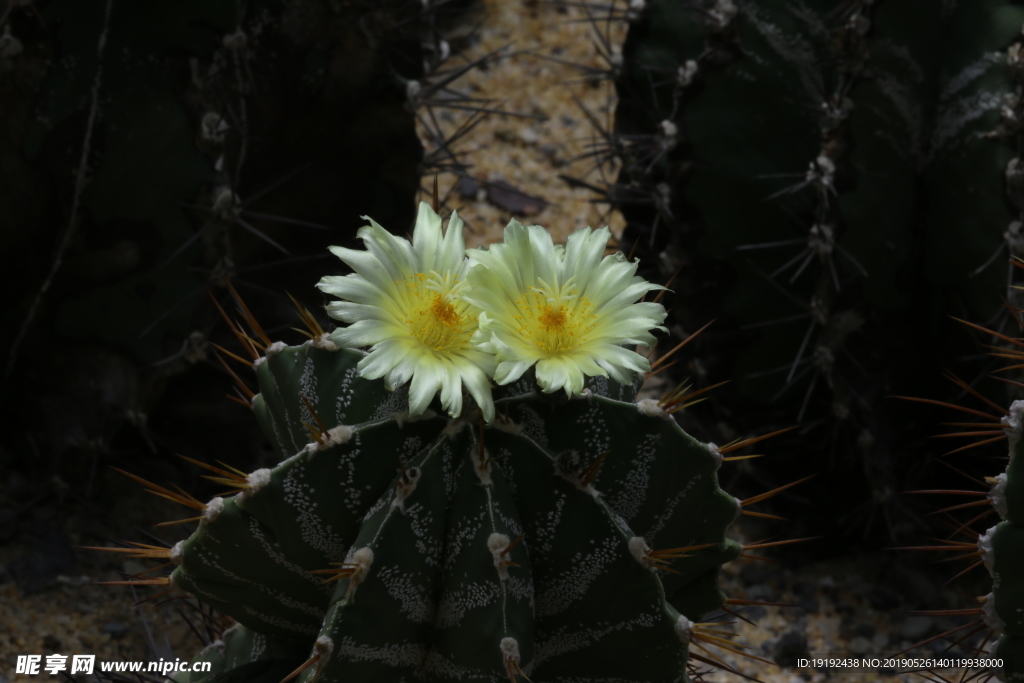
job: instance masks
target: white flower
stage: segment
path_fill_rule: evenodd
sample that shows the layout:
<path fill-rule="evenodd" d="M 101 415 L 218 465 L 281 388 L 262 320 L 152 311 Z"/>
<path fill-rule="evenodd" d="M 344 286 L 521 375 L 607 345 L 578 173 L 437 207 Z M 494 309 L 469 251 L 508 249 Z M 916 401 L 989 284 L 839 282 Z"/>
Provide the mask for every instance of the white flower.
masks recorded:
<path fill-rule="evenodd" d="M 372 220 L 357 233 L 366 246 L 367 252 L 331 246 L 330 250 L 353 269 L 353 275 L 324 277 L 317 285 L 321 290 L 345 300 L 327 305 L 331 317 L 351 324 L 332 333 L 331 340 L 344 347 L 372 346 L 370 353 L 357 364 L 361 375 L 369 379 L 383 378 L 391 391 L 411 380 L 409 395 L 410 415 L 421 414 L 440 389 L 442 404 L 453 418 L 461 414 L 463 383 L 480 407 L 487 421 L 492 421 L 494 410 L 489 380 L 494 370 L 493 356 L 470 345 L 471 336 L 477 331 L 478 310 L 460 295 L 466 288 L 465 276 L 468 266 L 462 232 L 463 222 L 454 211 L 442 236 L 441 218 L 425 203 L 421 202 L 412 241 L 392 235 Z"/>
<path fill-rule="evenodd" d="M 540 226 L 525 227 L 514 220 L 505 229 L 504 243 L 491 245 L 487 250 L 468 250 L 471 266 L 464 298 L 480 309 L 480 331 L 472 338 L 477 348 L 496 355 L 495 381 L 503 385 L 514 381 L 535 363 L 537 381 L 546 393 L 562 389 L 568 394 L 581 394 L 586 376 L 610 376 L 618 382 L 629 383 L 633 372 L 646 372 L 650 367 L 647 359 L 622 346 L 632 344 L 654 345 L 653 328 L 660 329 L 667 312 L 659 303 L 635 303 L 649 291 L 663 288 L 635 275 L 637 263 L 628 261 L 620 252 L 602 257 L 611 233 L 608 228 L 579 230 L 570 236 L 566 246 L 554 246 L 548 232 Z"/>

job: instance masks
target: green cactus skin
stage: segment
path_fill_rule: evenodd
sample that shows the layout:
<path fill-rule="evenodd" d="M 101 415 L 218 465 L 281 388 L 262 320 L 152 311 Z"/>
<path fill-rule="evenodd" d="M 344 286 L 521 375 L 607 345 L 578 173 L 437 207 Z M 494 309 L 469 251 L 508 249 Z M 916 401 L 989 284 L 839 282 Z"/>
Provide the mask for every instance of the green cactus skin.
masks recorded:
<path fill-rule="evenodd" d="M 363 352 L 336 348 L 326 335 L 300 346 L 272 345 L 255 366 L 260 392 L 251 402 L 259 424 L 283 459 L 277 466 L 251 473 L 241 494 L 211 500 L 195 534 L 174 548 L 172 584 L 236 619 L 241 625 L 196 659 L 215 662 L 213 674 L 181 678 L 182 682 L 241 680 L 295 668 L 313 654 L 320 658 L 300 675 L 299 681 L 517 680 L 524 675 L 535 681 L 684 681 L 692 624 L 726 601 L 715 582 L 720 565 L 739 556 L 740 546 L 723 535 L 739 512 L 739 502 L 719 488 L 716 472 L 723 459 L 715 446 L 694 441 L 650 398 L 635 403 L 635 389 L 596 377 L 585 397 L 538 394 L 525 379 L 497 393 L 495 423 L 483 426 L 473 416 L 452 420 L 430 412 L 409 420 L 403 392 L 386 392 L 381 381 L 362 380 L 355 368 Z M 703 546 L 659 569 L 649 550 Z M 328 568 L 343 562 L 345 571 L 334 584 L 311 572 Z M 328 430 L 311 443 L 308 427 L 319 420 Z"/>
<path fill-rule="evenodd" d="M 734 384 L 711 401 L 721 416 L 739 430 L 768 431 L 796 420 L 821 425 L 819 443 L 835 453 L 836 467 L 856 468 L 863 486 L 844 486 L 859 498 L 832 497 L 833 486 L 818 487 L 838 511 L 863 503 L 865 487 L 879 500 L 906 486 L 897 454 L 904 450 L 905 420 L 877 407 L 886 394 L 936 395 L 931 368 L 974 353 L 968 340 L 953 327 L 946 314 L 984 321 L 997 311 L 990 292 L 1007 288 L 1007 271 L 996 251 L 1018 253 L 1024 178 L 1015 155 L 1020 146 L 1021 84 L 1020 36 L 1024 7 L 1008 0 L 838 3 L 825 0 L 651 0 L 630 29 L 624 49 L 616 121 L 624 170 L 610 192 L 628 221 L 623 243 L 637 242 L 641 263 L 661 263 L 666 275 L 682 265 L 672 306 L 681 329 L 691 332 L 713 318 L 717 323 L 691 347 L 708 377 L 731 376 Z M 983 370 L 977 365 L 957 371 L 974 377 Z"/>

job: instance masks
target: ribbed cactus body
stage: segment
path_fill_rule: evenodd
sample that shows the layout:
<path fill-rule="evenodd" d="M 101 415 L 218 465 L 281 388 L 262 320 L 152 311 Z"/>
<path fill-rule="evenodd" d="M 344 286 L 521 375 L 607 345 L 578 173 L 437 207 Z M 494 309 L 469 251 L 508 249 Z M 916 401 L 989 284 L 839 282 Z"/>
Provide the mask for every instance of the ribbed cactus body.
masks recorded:
<path fill-rule="evenodd" d="M 863 480 L 877 499 L 904 485 L 892 462 L 909 438 L 904 422 L 879 409 L 888 393 L 932 394 L 921 378 L 975 352 L 969 340 L 953 328 L 949 315 L 984 321 L 997 312 L 991 293 L 1007 287 L 1006 255 L 1020 249 L 1022 178 L 1015 156 L 1020 143 L 1022 6 L 1005 0 L 964 3 L 835 2 L 718 0 L 652 0 L 629 30 L 617 90 L 621 101 L 616 116 L 624 169 L 612 193 L 629 222 L 623 242 L 637 241 L 642 260 L 669 273 L 681 265 L 673 307 L 676 323 L 690 332 L 714 318 L 717 322 L 693 346 L 710 383 L 731 376 L 733 385 L 712 399 L 722 413 L 754 432 L 799 420 L 827 427 L 838 462 L 863 469 Z M 978 364 L 957 372 L 980 373 Z"/>
<path fill-rule="evenodd" d="M 173 584 L 235 618 L 242 626 L 218 647 L 202 656 L 218 658 L 223 674 L 240 666 L 294 668 L 311 655 L 320 655 L 300 681 L 516 680 L 525 674 L 535 681 L 685 681 L 691 623 L 725 602 L 715 580 L 720 565 L 739 555 L 739 546 L 723 535 L 740 510 L 737 500 L 719 489 L 716 472 L 722 459 L 714 446 L 692 440 L 654 400 L 634 401 L 634 390 L 597 377 L 585 396 L 543 395 L 524 379 L 496 394 L 496 420 L 487 426 L 470 415 L 454 420 L 431 412 L 409 419 L 404 394 L 358 376 L 359 351 L 333 348 L 327 336 L 298 347 L 274 345 L 255 368 L 260 390 L 252 405 L 265 434 L 284 459 L 275 467 L 250 474 L 242 494 L 211 500 L 197 531 L 177 550 Z M 245 639 L 253 663 L 230 656 Z M 342 578 L 326 584 L 323 569 L 340 568 Z M 703 546 L 659 560 L 658 551 Z"/>

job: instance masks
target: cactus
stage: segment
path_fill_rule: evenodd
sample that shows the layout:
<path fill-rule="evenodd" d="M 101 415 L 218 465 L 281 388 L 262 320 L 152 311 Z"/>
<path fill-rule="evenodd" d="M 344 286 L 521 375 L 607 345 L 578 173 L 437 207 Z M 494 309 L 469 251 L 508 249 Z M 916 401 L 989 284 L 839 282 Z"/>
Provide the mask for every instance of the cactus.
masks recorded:
<path fill-rule="evenodd" d="M 215 406 L 192 410 L 197 385 L 222 381 L 206 340 L 229 343 L 214 332 L 218 318 L 203 289 L 226 295 L 225 278 L 247 293 L 270 328 L 291 324 L 291 305 L 283 292 L 309 291 L 315 282 L 309 263 L 331 257 L 325 247 L 353 241 L 360 213 L 371 213 L 394 225 L 412 224 L 424 150 L 415 132 L 416 111 L 407 98 L 407 79 L 424 78 L 451 51 L 425 58 L 442 38 L 437 24 L 470 3 L 391 0 L 376 2 L 194 0 L 139 3 L 99 0 L 5 3 L 0 12 L 0 88 L 3 94 L 0 177 L 4 251 L 18 256 L 22 268 L 6 271 L 4 284 L 18 296 L 4 311 L 0 341 L 5 387 L 3 410 L 26 429 L 4 438 L 6 449 L 38 449 L 51 457 L 32 460 L 48 469 L 69 449 L 64 475 L 79 476 L 80 454 L 167 452 L 184 448 L 186 433 L 209 433 L 212 425 L 244 427 Z"/>
<path fill-rule="evenodd" d="M 966 536 L 966 541 L 945 540 L 943 546 L 922 546 L 908 549 L 953 551 L 962 554 L 973 563 L 953 578 L 958 578 L 976 567 L 984 566 L 992 577 L 991 592 L 978 599 L 981 607 L 953 612 L 978 618 L 954 630 L 960 631 L 973 626 L 973 632 L 984 631 L 986 636 L 977 656 L 1002 659 L 1001 666 L 992 667 L 991 674 L 1001 681 L 1024 681 L 1024 536 L 1024 447 L 1020 444 L 1024 424 L 1024 400 L 1015 400 L 1007 407 L 989 399 L 960 380 L 952 379 L 986 404 L 977 408 L 919 398 L 901 397 L 920 402 L 932 402 L 958 411 L 957 419 L 971 419 L 971 423 L 947 423 L 960 428 L 942 436 L 969 437 L 973 442 L 955 449 L 944 455 L 966 451 L 995 442 L 1007 441 L 1008 461 L 1004 471 L 994 476 L 985 476 L 983 481 L 964 472 L 957 471 L 975 483 L 988 485 L 988 490 L 930 490 L 922 493 L 951 494 L 981 498 L 977 502 L 951 506 L 939 511 L 946 513 L 966 508 L 972 514 L 968 521 L 951 523 L 954 536 Z M 1024 357 L 1022 341 L 973 323 L 965 325 L 1009 345 L 1010 350 L 997 350 L 992 356 L 1012 359 L 1011 369 L 1017 366 Z M 971 526 L 994 516 L 1001 520 L 981 533 L 976 531 Z M 1024 309 L 1010 307 L 1014 319 L 1019 323 Z M 1024 261 L 1014 258 L 1011 265 L 1024 267 Z M 974 514 L 977 507 L 983 508 L 980 514 Z M 986 653 L 984 646 L 993 642 Z M 950 614 L 940 610 L 935 614 Z"/>
<path fill-rule="evenodd" d="M 920 379 L 935 376 L 930 370 L 974 351 L 944 314 L 987 320 L 997 311 L 988 294 L 1007 285 L 1007 274 L 994 257 L 1020 249 L 1021 202 L 1020 181 L 1021 42 L 1024 8 L 1008 0 L 962 3 L 931 1 L 909 10 L 900 3 L 721 0 L 650 0 L 632 20 L 616 85 L 619 99 L 612 146 L 624 164 L 617 182 L 603 190 L 628 219 L 624 244 L 636 244 L 641 261 L 668 274 L 677 268 L 674 324 L 691 331 L 716 318 L 716 324 L 692 347 L 696 374 L 735 380 L 711 401 L 728 424 L 756 431 L 798 419 L 813 436 L 792 449 L 825 448 L 847 483 L 854 467 L 873 498 L 895 500 L 889 493 L 904 485 L 895 454 L 921 435 L 906 430 L 904 416 L 877 409 L 888 393 L 933 393 Z M 819 490 L 846 512 L 863 501 L 862 487 L 846 486 L 858 498 L 836 497 L 828 485 Z M 982 372 L 977 362 L 963 373 Z"/>
<path fill-rule="evenodd" d="M 231 327 L 252 356 L 259 392 L 241 386 L 260 426 L 281 462 L 253 472 L 201 464 L 232 491 L 205 503 L 136 478 L 155 492 L 200 511 L 198 530 L 171 549 L 150 551 L 176 565 L 170 577 L 141 582 L 183 590 L 239 622 L 196 659 L 214 664 L 213 677 L 185 676 L 184 681 L 241 679 L 295 670 L 300 681 L 371 680 L 561 680 L 688 681 L 687 667 L 699 662 L 728 668 L 706 645 L 741 652 L 699 621 L 728 602 L 716 583 L 719 568 L 743 550 L 724 534 L 743 508 L 775 493 L 741 502 L 719 488 L 717 472 L 726 454 L 761 438 L 720 447 L 690 438 L 671 417 L 692 395 L 680 389 L 663 399 L 636 398 L 643 358 L 620 346 L 601 348 L 600 339 L 643 338 L 665 313 L 658 303 L 628 303 L 655 287 L 633 275 L 638 265 L 619 254 L 601 258 L 608 231 L 579 231 L 565 248 L 553 247 L 543 228 L 509 224 L 505 244 L 468 252 L 476 259 L 463 286 L 461 222 L 453 215 L 443 239 L 438 216 L 423 203 L 412 245 L 371 222 L 360 233 L 370 251 L 334 250 L 357 272 L 323 279 L 320 288 L 351 300 L 328 306 L 333 315 L 354 323 L 327 334 L 306 311 L 308 341 L 298 347 L 272 341 L 243 305 L 253 336 Z M 481 322 L 475 348 L 496 348 L 496 365 L 481 364 L 501 383 L 492 394 L 467 385 L 473 401 L 455 402 L 446 384 L 424 393 L 419 374 L 432 372 L 432 361 L 416 355 L 412 371 L 395 355 L 397 380 L 381 358 L 400 345 L 450 358 L 459 335 L 458 316 L 467 311 Z M 486 273 L 525 288 L 534 276 L 555 294 L 538 298 L 540 328 L 503 328 L 492 304 L 496 291 Z M 387 307 L 430 291 L 427 322 L 413 308 L 390 320 Z M 549 351 L 532 370 L 518 364 L 529 345 L 510 336 L 534 329 L 528 340 Z M 577 386 L 551 368 L 563 362 L 584 367 L 585 385 Z M 378 342 L 368 341 L 383 320 L 435 335 L 424 339 L 392 327 Z M 572 351 L 572 325 L 580 311 L 590 337 Z M 374 305 L 374 286 L 388 293 Z M 374 344 L 370 354 L 348 345 Z M 604 308 L 601 291 L 615 304 Z"/>

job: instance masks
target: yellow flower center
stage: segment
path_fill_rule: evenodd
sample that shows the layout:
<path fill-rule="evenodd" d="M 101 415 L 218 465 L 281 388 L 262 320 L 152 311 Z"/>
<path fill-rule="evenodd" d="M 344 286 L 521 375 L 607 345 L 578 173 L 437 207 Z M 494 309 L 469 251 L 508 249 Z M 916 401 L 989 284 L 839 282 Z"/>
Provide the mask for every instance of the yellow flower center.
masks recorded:
<path fill-rule="evenodd" d="M 592 313 L 593 305 L 586 297 L 580 297 L 578 292 L 567 284 L 557 291 L 546 285 L 540 288 L 532 287 L 531 293 L 514 302 L 520 314 L 514 317 L 521 323 L 518 332 L 533 342 L 538 350 L 548 358 L 569 353 L 584 345 L 588 340 L 587 335 L 595 328 L 597 316 Z"/>
<path fill-rule="evenodd" d="M 408 278 L 405 283 L 406 289 L 407 316 L 405 321 L 413 337 L 425 346 L 436 352 L 447 353 L 461 351 L 468 347 L 469 340 L 476 328 L 476 316 L 468 304 L 452 296 L 461 284 L 456 276 L 449 274 L 442 278 L 438 273 L 427 274 L 419 273 Z"/>

